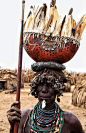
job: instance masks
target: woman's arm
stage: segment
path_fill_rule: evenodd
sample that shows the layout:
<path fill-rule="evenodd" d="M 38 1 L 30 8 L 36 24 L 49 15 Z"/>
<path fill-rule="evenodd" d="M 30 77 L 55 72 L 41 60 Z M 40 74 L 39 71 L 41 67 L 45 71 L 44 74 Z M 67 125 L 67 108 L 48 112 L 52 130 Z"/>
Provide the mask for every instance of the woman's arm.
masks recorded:
<path fill-rule="evenodd" d="M 70 132 L 77 133 L 85 133 L 82 128 L 82 126 L 80 122 L 77 117 L 73 114 L 69 112 L 64 112 L 64 117 L 65 121 L 70 129 L 72 131 Z"/>

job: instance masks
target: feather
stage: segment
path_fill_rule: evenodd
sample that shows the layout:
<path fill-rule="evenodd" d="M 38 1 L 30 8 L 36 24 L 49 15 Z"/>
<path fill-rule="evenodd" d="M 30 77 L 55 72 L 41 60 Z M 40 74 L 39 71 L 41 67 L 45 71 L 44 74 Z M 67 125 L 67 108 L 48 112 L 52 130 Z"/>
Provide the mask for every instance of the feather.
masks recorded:
<path fill-rule="evenodd" d="M 65 17 L 63 19 L 61 27 L 60 35 L 61 37 L 61 32 L 64 25 L 66 18 L 66 14 Z"/>
<path fill-rule="evenodd" d="M 28 17 L 25 25 L 25 28 L 24 33 L 26 31 L 27 32 L 31 21 L 32 19 L 32 13 L 29 18 Z"/>
<path fill-rule="evenodd" d="M 45 26 L 43 30 L 44 32 L 44 34 L 50 35 L 51 31 L 51 28 L 53 23 L 54 13 L 55 7 L 50 7 L 49 14 L 48 16 L 48 10 L 47 12 L 46 21 L 45 22 Z M 48 20 L 48 18 L 49 18 L 49 19 Z"/>
<path fill-rule="evenodd" d="M 75 29 L 76 27 L 76 22 L 73 18 L 72 20 L 72 28 Z"/>
<path fill-rule="evenodd" d="M 47 9 L 47 5 L 45 4 L 43 4 L 43 9 L 42 10 L 44 13 L 44 19 L 46 17 Z"/>
<path fill-rule="evenodd" d="M 75 38 L 79 40 L 80 42 L 81 38 L 83 31 L 86 26 L 86 15 L 84 15 L 79 22 L 76 27 Z"/>
<path fill-rule="evenodd" d="M 51 7 L 49 13 L 49 17 L 50 19 L 51 15 L 55 15 L 54 14 L 55 7 Z"/>
<path fill-rule="evenodd" d="M 64 36 L 64 33 L 66 37 L 71 37 L 72 35 L 72 16 L 71 15 L 67 15 L 63 28 L 61 34 L 61 36 Z"/>
<path fill-rule="evenodd" d="M 49 28 L 53 21 L 53 14 L 52 14 L 46 26 L 45 33 L 46 35 L 46 32 L 49 33 L 50 34 L 49 30 L 47 29 L 49 29 Z M 47 31 L 48 30 L 48 32 Z"/>
<path fill-rule="evenodd" d="M 47 32 L 47 34 L 53 34 L 54 31 L 56 26 L 56 22 L 58 17 L 58 12 L 56 8 L 54 7 L 56 6 L 52 7 L 51 6 L 52 10 L 50 10 L 50 12 L 49 16 L 52 15 L 53 15 L 53 20 Z"/>
<path fill-rule="evenodd" d="M 36 11 L 35 7 L 31 6 L 31 14 L 28 18 L 27 16 L 27 21 L 25 27 L 25 31 L 26 31 L 29 32 L 27 31 L 31 32 L 34 26 L 34 20 L 36 12 Z"/>
<path fill-rule="evenodd" d="M 72 36 L 75 37 L 75 33 L 76 29 L 75 31 L 76 27 L 76 23 L 74 19 L 72 19 Z"/>
<path fill-rule="evenodd" d="M 54 13 L 53 23 L 51 28 L 51 32 L 53 36 L 56 34 L 56 30 L 57 20 L 59 16 L 58 13 L 57 8 L 55 8 Z"/>
<path fill-rule="evenodd" d="M 53 32 L 52 31 L 52 36 L 56 36 L 56 30 L 57 20 L 56 20 Z"/>
<path fill-rule="evenodd" d="M 32 13 L 31 11 L 30 11 L 27 17 L 27 20 L 29 18 Z"/>
<path fill-rule="evenodd" d="M 37 29 L 37 27 L 39 24 L 38 25 L 40 18 L 40 16 L 42 12 L 42 7 L 40 7 L 39 11 L 37 12 L 34 22 L 35 20 L 34 24 L 35 22 L 35 29 Z"/>
<path fill-rule="evenodd" d="M 40 14 L 39 19 L 37 27 L 39 32 L 42 33 L 45 26 L 45 22 L 46 18 L 47 7 L 46 4 L 43 4 L 42 11 L 41 12 L 41 16 Z"/>
<path fill-rule="evenodd" d="M 59 16 L 57 20 L 56 29 L 56 36 L 59 35 L 61 28 L 61 16 Z"/>

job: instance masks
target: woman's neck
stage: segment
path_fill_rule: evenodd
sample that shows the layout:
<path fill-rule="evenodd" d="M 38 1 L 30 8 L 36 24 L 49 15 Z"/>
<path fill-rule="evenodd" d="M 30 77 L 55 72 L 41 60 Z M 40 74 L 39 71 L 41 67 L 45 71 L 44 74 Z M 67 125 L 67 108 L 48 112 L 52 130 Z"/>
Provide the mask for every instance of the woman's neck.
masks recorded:
<path fill-rule="evenodd" d="M 43 109 L 49 111 L 47 110 L 51 110 L 55 108 L 55 102 L 48 104 L 46 103 L 45 109 L 44 107 Z M 40 106 L 42 108 L 42 103 L 41 101 Z"/>

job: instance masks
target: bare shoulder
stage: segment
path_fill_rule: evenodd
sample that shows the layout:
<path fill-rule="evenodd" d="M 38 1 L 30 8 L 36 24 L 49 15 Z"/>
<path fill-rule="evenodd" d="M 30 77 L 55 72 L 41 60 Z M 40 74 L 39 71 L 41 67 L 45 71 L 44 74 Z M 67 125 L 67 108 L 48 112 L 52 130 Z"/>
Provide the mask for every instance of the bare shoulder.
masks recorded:
<path fill-rule="evenodd" d="M 72 125 L 73 124 L 77 123 L 79 121 L 75 115 L 69 112 L 64 111 L 63 113 L 65 122 L 66 122 Z"/>
<path fill-rule="evenodd" d="M 27 110 L 23 110 L 21 114 L 21 117 L 27 117 L 28 113 L 32 110 L 29 109 L 25 109 Z"/>
<path fill-rule="evenodd" d="M 22 111 L 21 116 L 21 118 L 19 126 L 18 133 L 22 133 L 22 130 L 25 122 L 27 118 L 29 113 L 31 110 L 29 109 Z"/>
<path fill-rule="evenodd" d="M 29 113 L 31 110 L 29 109 L 25 109 L 27 110 L 23 110 L 21 114 L 21 119 L 20 124 L 22 124 L 22 126 L 25 122 L 27 118 Z"/>
<path fill-rule="evenodd" d="M 73 129 L 74 133 L 78 133 L 76 132 L 80 133 L 84 133 L 83 129 L 82 128 L 81 124 L 77 117 L 73 114 L 69 112 L 65 112 L 65 110 L 63 113 L 64 117 L 64 121 L 71 129 L 72 131 Z"/>

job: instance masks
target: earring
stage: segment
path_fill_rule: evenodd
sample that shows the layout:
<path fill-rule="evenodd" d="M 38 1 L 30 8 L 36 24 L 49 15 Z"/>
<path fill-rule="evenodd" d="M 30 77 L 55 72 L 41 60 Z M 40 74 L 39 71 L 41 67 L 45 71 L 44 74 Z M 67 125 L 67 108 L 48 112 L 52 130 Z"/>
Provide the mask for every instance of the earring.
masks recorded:
<path fill-rule="evenodd" d="M 60 102 L 60 98 L 57 97 L 57 102 Z"/>

